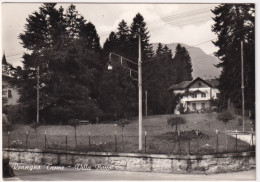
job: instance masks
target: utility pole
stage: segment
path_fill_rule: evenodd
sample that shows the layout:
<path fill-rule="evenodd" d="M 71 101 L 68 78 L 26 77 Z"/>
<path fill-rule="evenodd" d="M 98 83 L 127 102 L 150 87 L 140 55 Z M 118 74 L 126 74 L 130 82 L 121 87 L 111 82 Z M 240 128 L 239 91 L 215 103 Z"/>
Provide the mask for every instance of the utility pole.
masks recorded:
<path fill-rule="evenodd" d="M 243 128 L 243 132 L 245 132 L 244 121 L 245 114 L 244 101 L 244 67 L 243 52 L 243 42 L 241 39 L 241 82 L 242 98 L 242 116 Z"/>
<path fill-rule="evenodd" d="M 37 70 L 37 123 L 39 123 L 39 65 L 38 63 Z"/>
<path fill-rule="evenodd" d="M 139 150 L 141 153 L 142 149 L 142 126 L 143 128 L 142 123 L 142 68 L 141 51 L 141 37 L 140 28 L 139 30 L 139 35 L 138 33 L 139 43 L 139 51 L 138 68 L 138 80 L 139 96 Z"/>
<path fill-rule="evenodd" d="M 147 118 L 147 89 L 145 92 L 145 108 L 146 110 L 145 109 L 146 115 Z"/>

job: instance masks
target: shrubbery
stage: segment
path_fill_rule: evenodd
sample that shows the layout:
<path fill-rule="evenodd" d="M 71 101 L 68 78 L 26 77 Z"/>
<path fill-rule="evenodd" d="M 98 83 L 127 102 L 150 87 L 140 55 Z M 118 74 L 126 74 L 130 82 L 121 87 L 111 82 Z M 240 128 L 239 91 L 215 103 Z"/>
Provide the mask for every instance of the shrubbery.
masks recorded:
<path fill-rule="evenodd" d="M 174 125 L 175 127 L 175 131 L 179 130 L 178 129 L 178 125 L 183 124 L 187 123 L 185 122 L 187 121 L 183 118 L 179 116 L 174 116 L 167 119 L 167 124 L 172 126 L 172 129 Z"/>

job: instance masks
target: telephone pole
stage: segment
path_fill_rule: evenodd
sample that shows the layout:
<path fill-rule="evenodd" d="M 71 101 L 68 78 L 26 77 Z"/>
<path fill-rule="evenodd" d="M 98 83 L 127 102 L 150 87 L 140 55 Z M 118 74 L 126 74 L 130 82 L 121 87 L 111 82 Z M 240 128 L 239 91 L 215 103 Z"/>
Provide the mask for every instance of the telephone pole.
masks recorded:
<path fill-rule="evenodd" d="M 145 108 L 146 110 L 145 109 L 146 116 L 147 118 L 147 89 L 145 92 Z"/>
<path fill-rule="evenodd" d="M 244 119 L 245 115 L 244 100 L 244 67 L 243 52 L 243 41 L 241 41 L 241 82 L 242 98 L 242 116 L 243 128 L 243 132 L 245 132 L 244 121 L 245 123 Z"/>
<path fill-rule="evenodd" d="M 142 149 L 142 126 L 143 128 L 142 121 L 142 68 L 141 51 L 141 37 L 140 28 L 139 31 L 138 37 L 139 41 L 139 51 L 138 68 L 138 81 L 139 97 L 139 150 L 141 153 Z"/>

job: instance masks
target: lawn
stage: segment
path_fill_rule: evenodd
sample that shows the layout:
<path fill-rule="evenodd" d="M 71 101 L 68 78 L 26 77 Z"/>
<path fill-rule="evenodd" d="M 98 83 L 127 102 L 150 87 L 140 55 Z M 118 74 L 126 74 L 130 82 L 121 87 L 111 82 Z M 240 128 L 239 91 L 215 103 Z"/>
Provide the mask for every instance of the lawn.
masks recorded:
<path fill-rule="evenodd" d="M 36 138 L 35 130 L 26 125 L 15 125 L 14 130 L 10 132 L 9 139 L 9 146 L 14 147 L 26 147 L 26 131 L 28 132 L 27 139 L 27 148 L 40 148 L 45 148 L 45 130 L 46 132 L 46 148 L 66 150 L 66 132 L 67 134 L 67 150 L 94 151 L 101 151 L 134 152 L 138 152 L 138 119 L 132 119 L 124 128 L 123 137 L 122 141 L 122 130 L 117 124 L 101 124 L 81 125 L 77 127 L 77 149 L 76 145 L 73 127 L 66 125 L 46 125 L 38 127 L 38 147 Z M 145 117 L 143 120 L 143 131 L 147 132 L 146 141 L 144 136 L 143 139 L 144 147 L 147 153 L 178 154 L 197 153 L 213 153 L 217 151 L 217 139 L 216 128 L 220 131 L 218 138 L 218 152 L 235 152 L 236 141 L 234 137 L 228 136 L 228 150 L 225 149 L 225 145 L 224 124 L 216 119 L 217 113 L 211 113 L 209 114 L 187 114 L 181 116 L 186 119 L 187 123 L 183 124 L 178 127 L 181 132 L 179 138 L 176 133 L 174 134 L 175 129 L 168 125 L 167 124 L 167 119 L 171 115 L 151 116 Z M 238 116 L 227 124 L 227 130 L 242 130 L 242 126 L 238 126 Z M 237 151 L 247 151 L 249 148 L 249 144 L 238 140 L 237 143 Z M 3 142 L 4 147 L 8 147 L 8 140 L 7 133 L 4 133 Z M 246 120 L 245 125 L 246 131 L 251 131 L 251 126 L 250 121 Z M 193 135 L 189 132 L 193 130 L 200 130 L 200 136 Z M 185 134 L 193 139 L 191 140 L 184 140 L 182 139 Z M 20 144 L 14 144 L 13 141 L 21 140 Z"/>

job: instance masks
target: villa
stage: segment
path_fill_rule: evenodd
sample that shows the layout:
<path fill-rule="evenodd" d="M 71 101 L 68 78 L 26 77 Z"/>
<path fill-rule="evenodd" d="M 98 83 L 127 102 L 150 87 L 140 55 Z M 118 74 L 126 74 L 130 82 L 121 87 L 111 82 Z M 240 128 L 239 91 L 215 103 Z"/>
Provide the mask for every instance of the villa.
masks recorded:
<path fill-rule="evenodd" d="M 219 90 L 217 87 L 219 83 L 217 79 L 202 79 L 198 76 L 197 78 L 191 81 L 184 81 L 178 84 L 175 84 L 171 86 L 168 90 L 172 92 L 173 94 L 179 98 L 179 101 L 174 112 L 174 114 L 180 114 L 180 107 L 183 106 L 184 112 L 188 111 L 193 112 L 199 112 L 205 110 L 211 110 L 212 108 L 211 101 L 218 98 L 219 96 Z"/>

